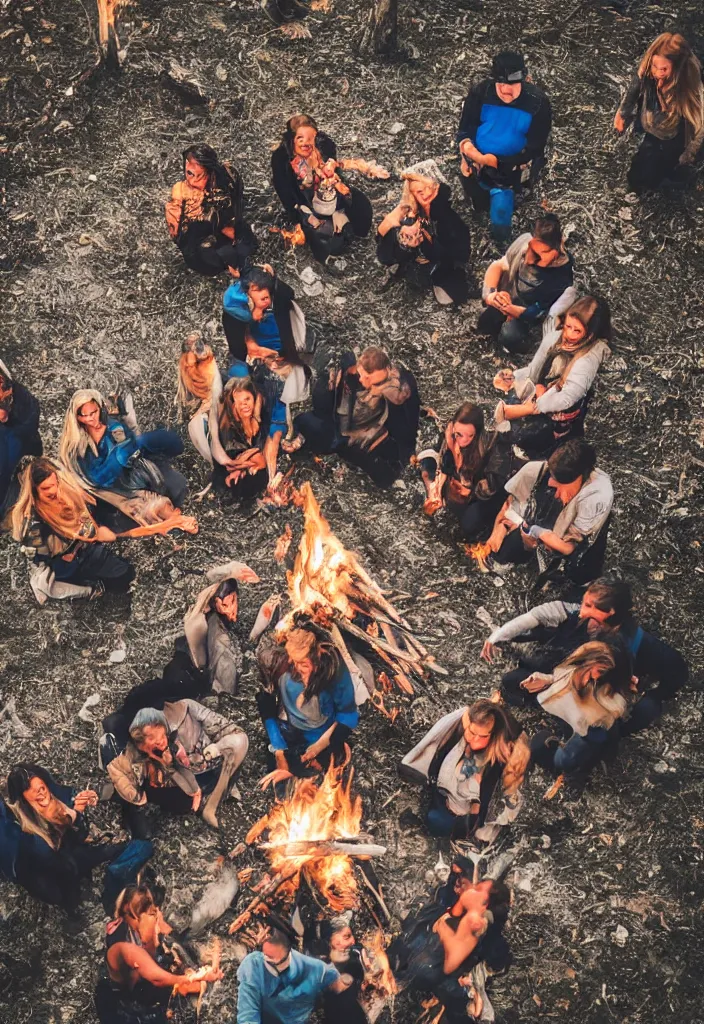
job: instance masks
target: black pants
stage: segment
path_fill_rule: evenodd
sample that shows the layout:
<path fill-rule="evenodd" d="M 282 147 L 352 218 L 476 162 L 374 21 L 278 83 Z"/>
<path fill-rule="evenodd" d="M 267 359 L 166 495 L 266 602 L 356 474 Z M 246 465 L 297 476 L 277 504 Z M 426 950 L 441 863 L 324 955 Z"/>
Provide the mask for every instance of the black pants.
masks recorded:
<path fill-rule="evenodd" d="M 95 586 L 101 583 L 107 593 L 126 593 L 135 577 L 135 570 L 129 562 L 114 554 L 105 543 L 85 543 L 78 551 L 73 560 L 67 561 L 60 557 L 53 558 L 49 562 L 57 580 L 81 586 Z"/>
<path fill-rule="evenodd" d="M 307 446 L 312 453 L 321 455 L 335 453 L 347 463 L 357 467 L 367 474 L 376 485 L 382 488 L 388 488 L 399 478 L 403 470 L 397 443 L 389 436 L 371 451 L 349 443 L 347 438 L 336 437 L 336 424 L 333 416 L 321 416 L 313 412 L 298 414 L 294 422 L 294 429 L 305 437 Z"/>
<path fill-rule="evenodd" d="M 684 148 L 684 137 L 682 131 L 672 140 L 660 140 L 646 132 L 638 150 L 632 160 L 627 176 L 629 187 L 634 191 L 638 192 L 657 189 L 665 179 L 671 176 L 679 166 L 679 160 Z"/>
<path fill-rule="evenodd" d="M 116 795 L 117 802 L 121 805 L 123 821 L 134 839 L 148 840 L 153 838 L 153 831 L 148 815 L 147 806 L 156 806 L 165 813 L 177 815 L 186 815 L 192 812 L 192 797 L 176 786 L 153 787 L 147 784 L 143 787 L 147 798 L 147 805 L 138 805 L 131 804 Z M 204 795 L 211 792 L 218 780 L 220 773 L 220 766 L 196 774 L 196 779 Z"/>
<path fill-rule="evenodd" d="M 256 238 L 249 225 L 243 223 L 238 226 L 239 238 L 234 242 L 222 234 L 208 238 L 199 238 L 194 235 L 187 234 L 179 244 L 186 265 L 199 274 L 210 277 L 227 272 L 230 266 L 241 271 L 245 269 L 248 259 L 256 250 L 258 246 Z"/>
<path fill-rule="evenodd" d="M 169 499 L 175 508 L 181 508 L 186 500 L 189 488 L 188 482 L 185 476 L 175 469 L 167 460 L 149 456 L 149 460 L 156 465 L 163 479 L 163 486 L 160 492 Z M 102 499 L 98 499 L 95 508 L 94 514 L 97 522 L 118 534 L 126 532 L 140 525 L 120 509 Z"/>
<path fill-rule="evenodd" d="M 236 483 L 227 486 L 226 479 L 230 470 L 215 462 L 212 477 L 213 487 L 216 493 L 222 497 L 229 498 L 229 502 L 232 503 L 249 500 L 261 494 L 266 488 L 268 481 L 268 473 L 265 467 L 252 474 L 247 473 Z"/>
<path fill-rule="evenodd" d="M 229 314 L 223 311 L 222 318 L 222 324 L 224 333 L 226 338 L 231 359 L 245 362 L 247 357 L 247 351 L 245 339 L 245 331 L 242 330 L 242 324 Z"/>
<path fill-rule="evenodd" d="M 93 868 L 114 859 L 125 849 L 128 843 L 106 844 L 79 844 L 66 851 L 54 851 L 49 847 L 39 855 L 30 843 L 24 842 L 24 833 L 20 840 L 16 869 L 16 880 L 34 899 L 47 904 L 61 907 L 68 912 L 75 912 L 81 900 L 81 880 L 90 876 Z"/>
<path fill-rule="evenodd" d="M 331 219 L 319 217 L 323 225 L 316 229 L 311 227 L 306 214 L 300 213 L 300 222 L 313 256 L 320 262 L 324 262 L 330 256 L 336 257 L 349 248 L 355 237 L 367 237 L 371 228 L 373 216 L 372 206 L 366 195 L 356 188 L 352 187 L 343 212 L 347 215 L 349 222 L 340 233 L 335 234 L 330 231 Z"/>
<path fill-rule="evenodd" d="M 505 492 L 501 489 L 496 495 L 485 500 L 474 499 L 463 505 L 448 504 L 448 508 L 458 520 L 461 531 L 466 541 L 472 543 L 485 540 L 491 532 L 496 518 L 506 498 Z"/>
<path fill-rule="evenodd" d="M 530 332 L 534 321 L 525 321 L 519 318 L 509 320 L 498 310 L 488 305 L 480 315 L 477 324 L 477 333 L 484 335 L 490 335 L 497 344 L 513 354 L 524 354 L 529 352 L 532 346 L 530 338 Z"/>
<path fill-rule="evenodd" d="M 602 573 L 610 523 L 610 516 L 595 541 L 587 548 L 580 544 L 571 555 L 564 557 L 555 552 L 554 559 L 556 565 L 563 561 L 565 576 L 575 584 L 584 585 L 597 578 Z M 526 549 L 523 544 L 520 527 L 507 534 L 498 552 L 493 555 L 494 560 L 501 564 L 525 564 L 531 561 L 535 554 L 535 549 Z"/>

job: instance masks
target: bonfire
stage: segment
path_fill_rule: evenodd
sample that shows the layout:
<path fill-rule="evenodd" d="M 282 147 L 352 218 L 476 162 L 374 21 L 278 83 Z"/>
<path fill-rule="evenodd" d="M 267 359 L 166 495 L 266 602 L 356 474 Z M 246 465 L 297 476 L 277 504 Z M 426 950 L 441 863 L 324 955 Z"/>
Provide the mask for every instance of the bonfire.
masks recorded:
<path fill-rule="evenodd" d="M 272 874 L 260 885 L 256 896 L 229 928 L 233 934 L 249 921 L 253 913 L 267 909 L 266 900 L 278 893 L 278 898 L 291 898 L 297 891 L 303 878 L 333 912 L 340 913 L 358 907 L 358 882 L 355 873 L 355 861 L 382 855 L 387 851 L 361 832 L 362 800 L 351 793 L 353 771 L 332 764 L 319 784 L 311 779 L 298 779 L 289 788 L 288 794 L 251 828 L 244 840 L 248 846 L 256 842 L 269 861 Z"/>
<path fill-rule="evenodd" d="M 386 710 L 384 698 L 393 688 L 393 683 L 403 693 L 414 695 L 416 685 L 427 677 L 430 671 L 446 674 L 414 635 L 412 628 L 387 599 L 382 591 L 363 568 L 354 554 L 348 551 L 332 531 L 322 512 L 308 482 L 300 487 L 300 501 L 304 515 L 304 527 L 293 569 L 286 574 L 292 611 L 276 626 L 280 633 L 291 627 L 295 614 L 306 614 L 329 630 L 356 684 L 365 685 L 374 705 L 392 718 L 395 714 Z M 360 667 L 361 661 L 349 651 L 361 643 L 385 664 L 386 671 L 374 674 L 370 665 L 363 682 L 364 671 Z"/>

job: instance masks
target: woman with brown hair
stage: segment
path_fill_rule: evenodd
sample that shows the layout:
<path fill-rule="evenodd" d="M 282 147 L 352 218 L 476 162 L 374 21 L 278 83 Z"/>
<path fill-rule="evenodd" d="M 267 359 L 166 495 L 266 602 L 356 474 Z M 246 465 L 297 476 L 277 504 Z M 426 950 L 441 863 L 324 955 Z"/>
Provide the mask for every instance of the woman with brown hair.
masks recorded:
<path fill-rule="evenodd" d="M 465 266 L 470 256 L 470 232 L 466 224 L 452 207 L 450 188 L 440 175 L 433 161 L 426 161 L 402 172 L 403 190 L 399 205 L 381 221 L 377 234 L 377 260 L 390 269 L 383 289 L 394 280 L 404 278 L 412 288 L 423 290 L 431 286 L 436 299 L 440 305 L 463 304 L 469 297 L 469 288 Z"/>
<path fill-rule="evenodd" d="M 464 402 L 447 425 L 439 451 L 429 449 L 419 453 L 418 460 L 427 496 L 423 511 L 432 516 L 443 505 L 458 519 L 465 539 L 471 542 L 482 539 L 484 534 L 489 532 L 505 498 L 504 484 L 511 475 L 512 455 L 510 439 L 504 434 L 486 430 L 483 411 L 472 402 Z"/>
<path fill-rule="evenodd" d="M 224 388 L 220 400 L 212 405 L 210 413 L 210 442 L 213 459 L 213 486 L 220 495 L 230 495 L 232 501 L 246 500 L 260 494 L 267 486 L 267 466 L 265 453 L 269 440 L 267 432 L 267 411 L 262 394 L 256 388 L 244 363 L 231 368 L 231 376 Z"/>
<path fill-rule="evenodd" d="M 306 619 L 284 634 L 283 649 L 266 644 L 258 654 L 263 689 L 257 694 L 257 704 L 270 744 L 272 773 L 266 778 L 276 783 L 294 775 L 301 776 L 309 773 L 311 768 L 326 768 L 331 758 L 341 759 L 346 741 L 359 722 L 353 681 L 328 632 Z"/>
<path fill-rule="evenodd" d="M 339 255 L 349 247 L 355 237 L 367 237 L 372 223 L 372 207 L 366 196 L 359 190 L 346 184 L 338 172 L 346 170 L 356 170 L 371 178 L 389 178 L 389 172 L 375 163 L 357 159 L 338 160 L 336 146 L 332 139 L 319 129 L 314 119 L 306 114 L 297 114 L 288 121 L 281 143 L 271 156 L 274 187 L 290 219 L 300 225 L 315 258 L 330 267 L 329 259 Z"/>
<path fill-rule="evenodd" d="M 191 145 L 183 151 L 183 179 L 173 186 L 170 200 L 165 204 L 165 215 L 169 234 L 182 253 L 187 266 L 203 276 L 215 276 L 226 271 L 236 276 L 245 267 L 248 257 L 257 249 L 257 242 L 250 226 L 244 219 L 244 190 L 242 178 L 238 171 L 225 162 L 220 162 L 216 151 L 206 144 Z"/>
<path fill-rule="evenodd" d="M 509 711 L 487 699 L 481 699 L 469 706 L 444 716 L 403 759 L 399 771 L 408 781 L 427 784 L 430 792 L 430 804 L 426 819 L 431 835 L 492 842 L 502 826 L 516 819 L 522 803 L 521 789 L 529 759 L 528 740 L 520 725 Z"/>
<path fill-rule="evenodd" d="M 704 140 L 704 90 L 702 85 L 701 64 L 688 43 L 680 33 L 662 33 L 649 46 L 614 118 L 614 129 L 621 134 L 631 123 L 644 137 L 627 173 L 630 188 L 639 193 L 649 189 L 656 189 L 681 166 L 692 163 Z"/>
<path fill-rule="evenodd" d="M 78 791 L 58 783 L 45 768 L 31 763 L 19 763 L 12 768 L 7 779 L 7 806 L 14 820 L 0 807 L 0 868 L 2 873 L 22 887 L 36 900 L 61 907 L 71 916 L 76 916 L 81 899 L 81 881 L 89 877 L 94 867 L 114 860 L 127 848 L 128 843 L 101 843 L 93 841 L 85 814 L 87 809 L 98 804 L 97 794 L 91 790 Z M 146 856 L 151 855 L 151 845 L 145 844 Z"/>
<path fill-rule="evenodd" d="M 165 922 L 149 888 L 144 884 L 127 886 L 120 894 L 115 905 L 115 918 L 107 924 L 105 965 L 95 990 L 95 1006 L 100 1024 L 166 1024 L 174 1016 L 169 1007 L 172 997 L 200 993 L 202 982 L 213 983 L 223 978 L 223 972 L 215 965 L 197 970 L 186 969 L 182 974 L 175 967 L 175 958 L 162 944 L 161 937 L 171 932 L 170 926 Z"/>
<path fill-rule="evenodd" d="M 603 362 L 610 357 L 611 320 L 609 307 L 605 300 L 589 295 L 574 302 L 565 313 L 558 317 L 554 329 L 545 332 L 541 344 L 529 365 L 516 371 L 505 369 L 499 371 L 494 379 L 494 386 L 508 395 L 498 404 L 495 417 L 499 430 L 509 433 L 510 439 L 532 457 L 548 455 L 562 442 L 584 435 L 584 422 L 592 394 L 594 381 Z"/>
<path fill-rule="evenodd" d="M 130 563 L 111 552 L 106 545 L 117 538 L 114 532 L 96 523 L 91 510 L 95 503 L 94 499 L 82 489 L 74 478 L 56 463 L 44 457 L 38 457 L 31 460 L 21 474 L 19 499 L 11 511 L 12 537 L 34 556 L 34 564 L 37 568 L 31 575 L 31 586 L 41 604 L 49 597 L 96 597 L 106 592 L 125 593 L 136 575 Z M 161 531 L 159 523 L 156 527 L 141 527 L 120 536 L 138 536 Z"/>
<path fill-rule="evenodd" d="M 554 774 L 588 772 L 603 755 L 606 749 L 619 741 L 619 726 L 635 694 L 637 683 L 632 671 L 632 657 L 627 647 L 616 635 L 607 641 L 590 641 L 580 646 L 550 673 L 535 672 L 520 683 L 514 680 L 508 685 L 502 682 L 502 695 L 512 705 L 532 705 L 541 707 L 558 721 L 549 729 L 541 730 L 531 741 L 532 760 Z"/>

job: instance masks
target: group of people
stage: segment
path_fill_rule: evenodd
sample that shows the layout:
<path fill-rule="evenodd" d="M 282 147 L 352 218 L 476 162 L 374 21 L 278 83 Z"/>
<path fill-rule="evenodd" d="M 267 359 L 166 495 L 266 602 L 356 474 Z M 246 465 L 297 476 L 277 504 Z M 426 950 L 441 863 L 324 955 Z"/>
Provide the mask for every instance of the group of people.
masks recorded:
<path fill-rule="evenodd" d="M 477 213 L 488 212 L 491 232 L 507 251 L 485 269 L 478 332 L 492 337 L 507 360 L 526 355 L 526 366 L 501 368 L 492 383 L 501 396 L 492 414 L 465 401 L 446 425 L 421 403 L 415 376 L 376 345 L 345 354 L 314 382 L 314 340 L 293 291 L 270 266 L 253 263 L 258 241 L 245 217 L 243 177 L 203 143 L 183 151 L 184 175 L 165 206 L 168 230 L 189 269 L 206 276 L 229 275 L 221 309 L 229 363 L 223 373 L 213 347 L 199 331 L 187 335 L 177 362 L 177 402 L 192 444 L 209 468 L 214 492 L 226 502 L 247 501 L 281 486 L 280 459 L 333 454 L 387 488 L 413 463 L 425 489 L 424 513 L 449 512 L 488 570 L 501 574 L 517 564 L 536 563 L 542 580 L 563 578 L 581 598 L 543 603 L 492 631 L 480 656 L 493 665 L 499 644 L 531 643 L 493 693 L 446 714 L 404 755 L 400 776 L 425 788 L 425 826 L 430 834 L 480 849 L 519 816 L 527 776 L 534 765 L 581 786 L 595 764 L 612 756 L 621 739 L 652 724 L 688 679 L 688 665 L 677 651 L 636 624 L 629 583 L 603 572 L 613 499 L 612 483 L 583 434 L 597 376 L 611 349 L 611 311 L 602 296 L 578 293 L 558 216 L 542 212 L 529 231 L 510 242 L 516 195 L 540 174 L 552 121 L 550 101 L 529 78 L 522 55 L 503 51 L 465 101 L 457 137 L 462 186 Z M 184 632 L 160 676 L 135 686 L 105 721 L 99 757 L 107 779 L 100 797 L 115 803 L 132 838 L 116 843 L 90 820 L 99 794 L 62 785 L 40 764 L 15 764 L 0 802 L 0 871 L 36 899 L 62 908 L 74 922 L 93 868 L 105 863 L 106 954 L 95 996 L 100 1024 L 166 1024 L 170 1002 L 223 977 L 217 963 L 202 970 L 162 915 L 163 892 L 149 869 L 157 813 L 196 814 L 216 829 L 223 799 L 238 794 L 237 775 L 251 744 L 244 728 L 202 702 L 205 694 L 237 693 L 245 642 L 238 633 L 240 586 L 259 579 L 243 562 L 216 567 L 184 619 Z M 173 463 L 185 450 L 180 434 L 169 429 L 140 430 L 131 396 L 80 388 L 69 401 L 56 457 L 43 454 L 39 400 L 0 362 L 0 510 L 5 526 L 31 557 L 30 582 L 38 602 L 126 594 L 135 580 L 134 568 L 109 546 L 118 538 L 198 531 L 197 519 L 183 512 L 189 484 Z M 311 777 L 350 760 L 363 701 L 333 633 L 300 613 L 283 633 L 263 635 L 255 652 L 262 682 L 256 697 L 268 767 L 261 784 L 281 794 L 289 779 Z M 458 854 L 443 888 L 409 914 L 388 953 L 398 981 L 440 999 L 450 1023 L 487 1017 L 486 971 L 504 969 L 511 959 L 503 932 L 511 897 L 501 880 L 476 881 L 471 860 Z M 326 1021 L 365 1021 L 358 999 L 368 960 L 348 916 L 319 923 L 299 953 L 296 933 L 283 918 L 272 922 L 238 970 L 238 1024 L 305 1024 L 321 996 Z M 342 174 L 390 177 L 376 162 L 338 157 L 336 145 L 307 114 L 292 117 L 272 158 L 273 185 L 295 232 L 329 273 L 339 275 L 341 253 L 372 230 L 372 204 Z M 470 232 L 435 161 L 406 168 L 399 205 L 377 226 L 377 257 L 387 271 L 382 290 L 399 281 L 433 294 L 440 305 L 463 304 L 470 296 Z M 667 33 L 650 45 L 614 120 L 618 132 L 634 121 L 645 136 L 628 173 L 634 191 L 658 187 L 693 159 L 704 137 L 700 65 L 683 37 Z M 263 604 L 251 637 L 258 640 L 274 620 L 276 601 Z M 416 453 L 421 417 L 437 428 L 437 442 Z M 547 722 L 531 735 L 520 709 Z M 285 23 L 288 0 L 267 6 Z"/>

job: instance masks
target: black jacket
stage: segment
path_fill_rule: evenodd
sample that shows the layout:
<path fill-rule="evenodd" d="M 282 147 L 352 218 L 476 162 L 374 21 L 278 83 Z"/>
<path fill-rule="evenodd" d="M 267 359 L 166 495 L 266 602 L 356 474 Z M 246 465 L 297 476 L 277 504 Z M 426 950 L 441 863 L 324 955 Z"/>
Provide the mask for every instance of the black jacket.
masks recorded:
<path fill-rule="evenodd" d="M 302 204 L 309 205 L 309 198 L 301 187 L 298 179 L 291 165 L 291 154 L 283 141 L 272 155 L 271 162 L 274 188 L 290 218 L 294 220 L 298 220 L 298 212 L 296 208 Z M 318 132 L 316 139 L 317 148 L 324 160 L 336 159 L 337 155 L 336 146 L 332 139 L 322 132 Z M 344 205 L 344 198 L 338 194 L 338 208 Z"/>
<path fill-rule="evenodd" d="M 433 266 L 454 266 L 467 263 L 470 256 L 470 230 L 457 212 L 452 208 L 450 187 L 442 182 L 437 196 L 430 205 L 428 220 L 423 222 L 423 226 L 431 236 L 430 240 L 425 238 L 418 250 L 405 250 L 398 244 L 398 233 L 396 229 L 392 229 L 384 236 L 377 235 L 377 257 L 383 265 L 406 264 L 415 261 L 417 255 L 421 255 L 430 262 L 432 271 Z"/>

